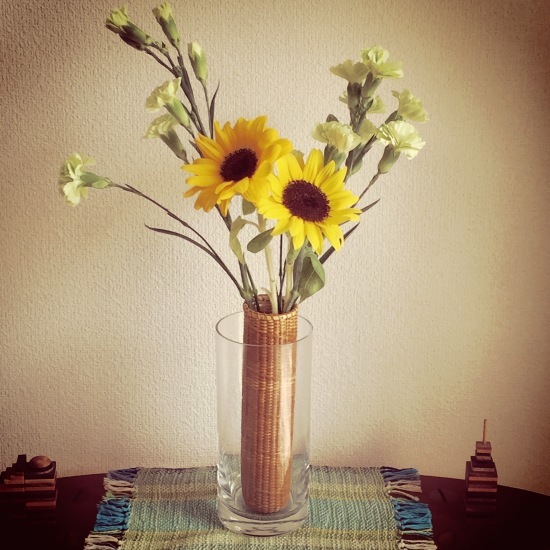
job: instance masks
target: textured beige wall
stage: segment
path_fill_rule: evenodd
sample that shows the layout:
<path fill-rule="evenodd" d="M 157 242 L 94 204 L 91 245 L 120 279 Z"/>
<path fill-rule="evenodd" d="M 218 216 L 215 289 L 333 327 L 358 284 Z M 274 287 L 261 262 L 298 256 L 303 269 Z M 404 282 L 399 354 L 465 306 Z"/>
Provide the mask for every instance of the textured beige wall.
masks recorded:
<path fill-rule="evenodd" d="M 209 54 L 211 76 L 221 81 L 218 115 L 226 120 L 268 114 L 272 125 L 304 151 L 314 146 L 309 130 L 330 111 L 345 115 L 338 98 L 344 82 L 328 73 L 329 66 L 358 55 L 361 48 L 380 43 L 404 63 L 405 79 L 384 86 L 388 104 L 392 87 L 406 87 L 423 99 L 432 121 L 418 128 L 428 145 L 413 162 L 403 161 L 375 188 L 372 198 L 383 198 L 339 255 L 327 264 L 328 288 L 304 305 L 302 312 L 315 324 L 312 453 L 314 463 L 415 466 L 426 474 L 460 477 L 487 417 L 501 483 L 549 493 L 549 303 L 548 68 L 548 9 L 542 1 L 311 1 L 307 7 L 288 1 L 271 2 L 203 0 L 173 3 L 185 39 L 199 39 Z M 180 196 L 185 186 L 178 162 L 160 143 L 140 139 L 152 116 L 142 109 L 147 94 L 167 76 L 153 61 L 127 47 L 102 26 L 112 2 L 3 0 L 0 18 L 1 196 L 0 233 L 0 467 L 12 463 L 18 453 L 47 454 L 58 460 L 62 476 L 137 465 L 189 466 L 214 463 L 216 446 L 214 389 L 213 326 L 218 317 L 240 308 L 238 296 L 215 264 L 177 240 L 149 233 L 143 223 L 175 228 L 155 208 L 115 190 L 97 193 L 77 209 L 67 207 L 55 189 L 59 165 L 69 153 L 80 150 L 98 159 L 97 171 L 144 189 L 203 229 L 219 249 L 226 251 L 225 235 L 216 216 L 196 213 Z M 156 28 L 149 1 L 132 1 L 130 13 L 148 29 Z"/>

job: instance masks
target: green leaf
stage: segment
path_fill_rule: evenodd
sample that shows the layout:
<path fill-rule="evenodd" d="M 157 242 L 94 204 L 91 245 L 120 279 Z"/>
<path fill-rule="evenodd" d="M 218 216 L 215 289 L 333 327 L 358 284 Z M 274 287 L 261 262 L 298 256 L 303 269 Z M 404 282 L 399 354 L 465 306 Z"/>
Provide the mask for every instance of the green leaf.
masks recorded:
<path fill-rule="evenodd" d="M 247 248 L 248 252 L 256 253 L 260 252 L 268 246 L 272 239 L 272 234 L 271 236 L 272 228 L 261 233 L 256 236 L 248 243 Z"/>
<path fill-rule="evenodd" d="M 213 136 L 214 126 L 214 125 L 215 103 L 219 89 L 220 85 L 218 82 L 218 85 L 212 98 L 209 108 L 209 121 L 210 121 L 209 125 L 210 135 Z"/>
<path fill-rule="evenodd" d="M 353 164 L 350 175 L 354 175 L 355 174 L 361 169 L 362 165 L 362 160 L 359 160 Z"/>
<path fill-rule="evenodd" d="M 316 254 L 310 249 L 309 249 L 304 256 L 300 279 L 298 286 L 298 292 L 300 295 L 302 303 L 307 298 L 311 296 L 323 288 L 325 284 L 325 273 L 323 267 Z"/>
<path fill-rule="evenodd" d="M 367 211 L 378 203 L 381 199 L 379 199 L 374 202 L 361 209 L 362 213 L 366 212 Z"/>
<path fill-rule="evenodd" d="M 255 206 L 250 202 L 243 198 L 242 201 L 242 209 L 243 215 L 248 215 L 252 214 L 255 210 Z"/>
<path fill-rule="evenodd" d="M 239 216 L 239 217 L 234 220 L 231 226 L 229 241 L 230 247 L 236 256 L 238 260 L 241 264 L 245 264 L 244 254 L 243 253 L 241 244 L 238 238 L 238 234 L 241 230 L 248 222 Z"/>

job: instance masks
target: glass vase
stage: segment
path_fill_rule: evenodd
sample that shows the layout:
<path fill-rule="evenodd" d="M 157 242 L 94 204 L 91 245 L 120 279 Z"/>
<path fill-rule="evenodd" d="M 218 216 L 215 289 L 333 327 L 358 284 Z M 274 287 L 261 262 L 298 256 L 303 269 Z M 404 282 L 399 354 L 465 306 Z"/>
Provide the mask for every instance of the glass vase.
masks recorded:
<path fill-rule="evenodd" d="M 299 316 L 296 309 L 284 314 L 271 314 L 270 302 L 263 295 L 259 300 L 259 311 L 253 311 L 245 304 L 242 312 L 232 314 L 220 320 L 216 327 L 218 454 L 218 514 L 221 521 L 228 529 L 242 534 L 265 536 L 284 534 L 300 527 L 307 518 L 308 508 L 312 325 L 307 320 Z"/>

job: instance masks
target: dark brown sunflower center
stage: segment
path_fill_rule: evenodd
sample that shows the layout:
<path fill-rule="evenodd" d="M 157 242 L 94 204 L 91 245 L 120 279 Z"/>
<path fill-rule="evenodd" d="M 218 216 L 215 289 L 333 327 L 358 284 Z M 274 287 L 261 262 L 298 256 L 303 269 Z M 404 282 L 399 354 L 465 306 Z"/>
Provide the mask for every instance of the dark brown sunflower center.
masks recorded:
<path fill-rule="evenodd" d="M 220 173 L 224 181 L 239 181 L 246 177 L 251 177 L 255 172 L 258 160 L 255 152 L 247 148 L 242 148 L 230 153 L 224 160 L 221 166 Z"/>
<path fill-rule="evenodd" d="M 327 218 L 330 211 L 329 203 L 327 197 L 323 191 L 311 183 L 303 180 L 290 181 L 283 192 L 283 204 L 287 207 L 291 214 L 296 216 L 306 221 L 315 222 L 320 222 Z"/>

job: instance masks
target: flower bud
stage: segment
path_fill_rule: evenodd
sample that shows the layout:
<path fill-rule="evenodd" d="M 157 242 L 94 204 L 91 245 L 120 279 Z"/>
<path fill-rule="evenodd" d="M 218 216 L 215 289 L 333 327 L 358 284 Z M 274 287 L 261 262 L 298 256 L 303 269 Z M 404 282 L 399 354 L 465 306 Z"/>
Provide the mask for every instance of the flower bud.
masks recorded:
<path fill-rule="evenodd" d="M 378 170 L 380 174 L 384 174 L 390 171 L 392 167 L 398 159 L 401 153 L 390 146 L 386 146 L 382 157 L 379 162 L 378 166 Z"/>
<path fill-rule="evenodd" d="M 196 77 L 203 85 L 206 83 L 207 75 L 207 71 L 206 56 L 204 51 L 198 42 L 194 41 L 188 44 L 188 55 L 194 72 Z"/>
<path fill-rule="evenodd" d="M 158 111 L 164 108 L 181 124 L 186 128 L 190 128 L 190 124 L 189 115 L 187 110 L 182 103 L 176 96 L 181 82 L 181 77 L 174 79 L 166 82 L 154 89 L 147 99 L 145 106 L 147 111 L 152 112 Z"/>
<path fill-rule="evenodd" d="M 360 94 L 363 99 L 367 99 L 372 97 L 377 89 L 381 82 L 381 78 L 374 78 L 372 74 L 373 73 L 369 73 L 361 89 L 361 93 Z"/>
<path fill-rule="evenodd" d="M 174 153 L 180 159 L 187 163 L 188 159 L 187 154 L 175 130 L 175 128 L 179 123 L 172 114 L 168 113 L 159 117 L 158 117 L 151 122 L 143 138 L 160 138 Z"/>
<path fill-rule="evenodd" d="M 152 38 L 139 28 L 132 23 L 129 18 L 126 6 L 121 8 L 112 10 L 109 17 L 106 21 L 106 27 L 113 32 L 119 35 L 123 41 L 135 48 L 140 50 L 147 46 L 150 46 L 153 42 Z"/>
<path fill-rule="evenodd" d="M 106 27 L 113 32 L 120 34 L 124 33 L 124 28 L 129 22 L 127 7 L 125 6 L 119 9 L 113 9 L 111 12 L 109 17 L 106 21 Z"/>
<path fill-rule="evenodd" d="M 171 101 L 166 103 L 165 106 L 166 110 L 182 125 L 187 128 L 191 127 L 189 116 L 187 111 L 181 101 L 177 98 L 173 98 Z"/>
<path fill-rule="evenodd" d="M 326 163 L 333 161 L 335 164 L 335 169 L 338 170 L 347 157 L 347 152 L 340 151 L 337 149 L 329 146 L 330 150 Z"/>
<path fill-rule="evenodd" d="M 153 9 L 153 13 L 167 38 L 174 47 L 178 47 L 180 43 L 180 37 L 172 12 L 172 8 L 168 2 L 165 2 Z"/>

